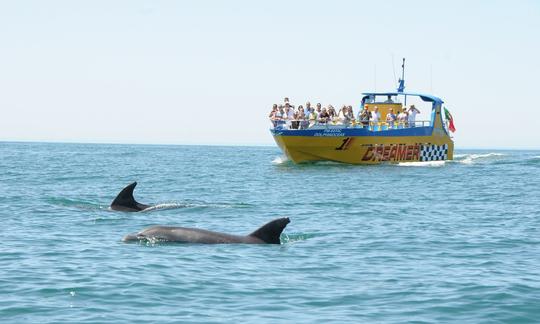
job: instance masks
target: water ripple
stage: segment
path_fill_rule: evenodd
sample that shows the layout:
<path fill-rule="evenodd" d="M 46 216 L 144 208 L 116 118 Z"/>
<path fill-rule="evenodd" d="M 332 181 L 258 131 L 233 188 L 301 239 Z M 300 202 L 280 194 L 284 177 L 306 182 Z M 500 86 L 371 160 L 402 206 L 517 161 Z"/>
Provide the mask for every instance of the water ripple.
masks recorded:
<path fill-rule="evenodd" d="M 4 229 L 0 246 L 0 318 L 7 322 L 352 322 L 533 322 L 540 317 L 540 222 L 539 151 L 458 151 L 453 161 L 427 167 L 379 166 L 354 166 L 335 163 L 295 164 L 280 157 L 277 147 L 230 147 L 0 143 L 0 211 Z M 121 240 L 124 235 L 157 224 L 193 227 L 246 236 L 271 219 L 290 216 L 291 222 L 281 237 L 281 245 L 124 244 Z M 108 205 L 121 186 L 135 180 L 141 184 L 136 198 L 143 202 L 158 201 L 149 213 L 110 212 Z"/>

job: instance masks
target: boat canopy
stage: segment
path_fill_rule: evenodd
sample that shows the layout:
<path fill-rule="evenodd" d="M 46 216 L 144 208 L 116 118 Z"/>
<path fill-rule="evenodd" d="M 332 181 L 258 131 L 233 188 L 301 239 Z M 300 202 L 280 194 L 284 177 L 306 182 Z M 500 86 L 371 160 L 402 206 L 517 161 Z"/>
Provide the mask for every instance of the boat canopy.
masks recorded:
<path fill-rule="evenodd" d="M 380 96 L 415 96 L 419 97 L 424 101 L 428 102 L 432 102 L 435 104 L 441 104 L 443 103 L 442 99 L 439 98 L 432 95 L 424 94 L 413 93 L 403 92 L 372 92 L 368 93 L 362 93 L 365 97 Z"/>

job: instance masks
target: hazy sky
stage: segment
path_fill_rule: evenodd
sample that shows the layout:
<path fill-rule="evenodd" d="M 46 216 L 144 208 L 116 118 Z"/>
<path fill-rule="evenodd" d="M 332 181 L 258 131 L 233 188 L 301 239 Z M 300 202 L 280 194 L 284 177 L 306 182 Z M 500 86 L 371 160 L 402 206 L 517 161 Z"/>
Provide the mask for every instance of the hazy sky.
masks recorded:
<path fill-rule="evenodd" d="M 295 103 L 351 104 L 357 109 L 363 91 L 395 90 L 394 68 L 399 75 L 401 57 L 406 57 L 407 90 L 432 93 L 441 97 L 454 116 L 456 126 L 455 141 L 457 147 L 540 148 L 540 35 L 540 1 L 222 1 L 0 1 L 0 140 L 130 143 L 227 144 L 272 144 L 267 116 L 272 104 L 281 102 L 286 95 Z"/>

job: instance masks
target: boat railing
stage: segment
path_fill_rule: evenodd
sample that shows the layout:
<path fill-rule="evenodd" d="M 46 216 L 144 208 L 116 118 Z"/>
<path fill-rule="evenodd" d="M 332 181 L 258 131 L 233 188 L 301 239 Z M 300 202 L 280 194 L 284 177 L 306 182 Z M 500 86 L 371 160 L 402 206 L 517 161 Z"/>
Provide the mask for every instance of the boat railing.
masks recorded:
<path fill-rule="evenodd" d="M 348 122 L 330 121 L 324 122 L 304 119 L 298 120 L 297 119 L 289 120 L 279 119 L 281 120 L 270 120 L 274 129 L 298 130 L 313 129 L 345 128 L 364 128 L 373 131 L 381 131 L 397 129 L 402 129 L 420 127 L 427 127 L 431 126 L 431 121 L 422 120 L 418 120 L 414 122 L 405 122 L 401 121 L 389 122 L 381 121 L 377 122 L 369 121 L 355 121 L 355 120 Z"/>

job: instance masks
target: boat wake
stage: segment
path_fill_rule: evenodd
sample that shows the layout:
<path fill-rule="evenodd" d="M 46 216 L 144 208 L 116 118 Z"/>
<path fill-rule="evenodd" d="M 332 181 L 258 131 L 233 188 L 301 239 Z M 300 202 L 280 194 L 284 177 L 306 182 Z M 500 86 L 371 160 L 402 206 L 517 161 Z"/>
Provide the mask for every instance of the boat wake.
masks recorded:
<path fill-rule="evenodd" d="M 196 202 L 187 202 L 183 203 L 174 202 L 170 203 L 163 203 L 152 206 L 145 209 L 140 212 L 150 212 L 158 210 L 164 210 L 186 208 L 194 209 L 217 208 L 250 208 L 252 205 L 245 203 L 218 203 Z"/>
<path fill-rule="evenodd" d="M 454 154 L 454 160 L 449 162 L 451 162 L 465 164 L 472 164 L 486 162 L 499 159 L 507 154 L 499 153 L 490 152 L 492 153 L 476 154 Z"/>
<path fill-rule="evenodd" d="M 282 244 L 288 244 L 306 240 L 315 236 L 314 234 L 300 233 L 292 233 L 286 234 L 288 233 L 282 233 L 280 237 L 280 240 Z"/>
<path fill-rule="evenodd" d="M 444 166 L 446 161 L 428 161 L 424 162 L 402 162 L 398 163 L 398 166 L 415 167 L 440 167 Z"/>
<path fill-rule="evenodd" d="M 272 164 L 278 165 L 285 164 L 289 162 L 289 159 L 284 155 L 283 155 L 275 158 L 272 162 Z"/>
<path fill-rule="evenodd" d="M 193 207 L 188 205 L 190 204 L 174 203 L 161 203 L 163 204 L 158 204 L 147 208 L 141 211 L 142 212 L 148 212 L 157 210 L 170 209 L 176 209 L 180 208 Z"/>

